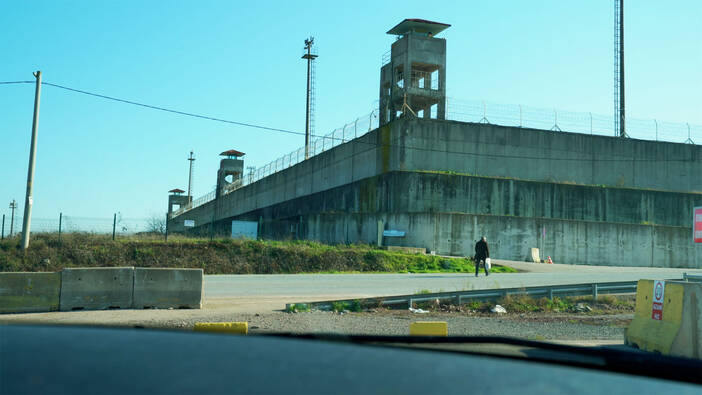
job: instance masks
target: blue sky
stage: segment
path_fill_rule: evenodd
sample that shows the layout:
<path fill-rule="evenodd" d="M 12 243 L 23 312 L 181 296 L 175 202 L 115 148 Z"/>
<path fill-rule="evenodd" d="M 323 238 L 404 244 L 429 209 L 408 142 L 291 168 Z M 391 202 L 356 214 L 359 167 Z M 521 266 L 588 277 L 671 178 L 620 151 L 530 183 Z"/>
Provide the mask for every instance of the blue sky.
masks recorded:
<path fill-rule="evenodd" d="M 305 77 L 306 65 L 300 57 L 305 37 L 315 35 L 319 52 L 317 90 L 317 134 L 324 134 L 370 111 L 377 100 L 380 60 L 394 39 L 384 33 L 404 18 L 425 18 L 453 25 L 439 36 L 447 39 L 447 88 L 449 97 L 612 114 L 613 10 L 612 1 L 402 1 L 310 2 L 166 1 L 5 1 L 0 4 L 0 81 L 32 80 L 32 71 L 42 70 L 44 81 L 98 93 L 199 114 L 304 132 Z M 54 219 L 60 212 L 73 216 L 109 218 L 115 211 L 130 219 L 165 213 L 168 189 L 187 187 L 187 154 L 192 148 L 196 155 L 194 194 L 197 198 L 213 188 L 220 152 L 232 148 L 245 152 L 246 165 L 260 166 L 303 145 L 304 137 L 271 132 L 189 118 L 108 101 L 44 86 L 42 92 L 33 217 Z M 666 1 L 628 1 L 625 18 L 627 110 L 628 116 L 702 124 L 702 2 L 680 0 L 673 9 Z M 23 207 L 33 103 L 33 85 L 0 85 L 0 213 L 9 214 L 8 204 L 14 197 Z"/>

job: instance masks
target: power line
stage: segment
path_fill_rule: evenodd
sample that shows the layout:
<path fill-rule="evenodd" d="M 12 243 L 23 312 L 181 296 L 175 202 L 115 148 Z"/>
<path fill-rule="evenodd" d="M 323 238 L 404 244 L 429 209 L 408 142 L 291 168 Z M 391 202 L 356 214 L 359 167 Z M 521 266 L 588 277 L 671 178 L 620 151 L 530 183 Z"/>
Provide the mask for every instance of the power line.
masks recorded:
<path fill-rule="evenodd" d="M 304 132 L 299 132 L 283 129 L 275 128 L 243 122 L 229 120 L 191 113 L 166 108 L 118 98 L 113 97 L 81 90 L 47 82 L 43 82 L 43 85 L 47 85 L 66 90 L 92 96 L 124 103 L 176 114 L 214 121 L 248 127 L 297 135 L 304 135 Z"/>

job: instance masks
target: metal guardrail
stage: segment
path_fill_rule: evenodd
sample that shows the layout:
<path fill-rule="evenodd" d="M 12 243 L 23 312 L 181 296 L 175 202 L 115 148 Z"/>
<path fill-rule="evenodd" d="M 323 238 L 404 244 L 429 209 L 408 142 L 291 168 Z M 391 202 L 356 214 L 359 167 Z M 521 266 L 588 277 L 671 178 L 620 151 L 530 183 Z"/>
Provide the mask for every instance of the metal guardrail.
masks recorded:
<path fill-rule="evenodd" d="M 702 282 L 702 274 L 689 274 L 685 272 L 684 274 L 683 272 L 683 280 L 689 282 Z"/>
<path fill-rule="evenodd" d="M 504 288 L 419 294 L 372 298 L 339 300 L 305 303 L 310 309 L 331 310 L 334 303 L 340 303 L 351 304 L 360 302 L 362 306 L 380 306 L 405 304 L 412 308 L 413 303 L 434 300 L 449 300 L 455 304 L 462 304 L 471 301 L 483 301 L 496 300 L 502 297 L 514 295 L 525 295 L 535 297 L 545 297 L 549 298 L 567 296 L 583 296 L 592 295 L 594 299 L 600 294 L 627 294 L 636 293 L 638 281 L 627 281 L 625 282 L 608 282 L 541 286 L 533 287 Z M 286 304 L 287 310 L 294 304 Z"/>

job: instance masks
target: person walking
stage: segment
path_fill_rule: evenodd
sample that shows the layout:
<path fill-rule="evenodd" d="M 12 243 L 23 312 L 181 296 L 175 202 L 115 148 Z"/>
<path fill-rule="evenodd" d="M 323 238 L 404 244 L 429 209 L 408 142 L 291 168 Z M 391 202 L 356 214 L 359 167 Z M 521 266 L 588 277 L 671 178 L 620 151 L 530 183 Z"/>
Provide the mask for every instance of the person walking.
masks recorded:
<path fill-rule="evenodd" d="M 483 265 L 486 276 L 490 275 L 489 274 L 489 270 L 485 264 L 486 259 L 489 258 L 489 248 L 487 243 L 487 239 L 484 235 L 475 245 L 475 276 L 478 277 L 478 274 L 481 260 L 483 263 Z"/>

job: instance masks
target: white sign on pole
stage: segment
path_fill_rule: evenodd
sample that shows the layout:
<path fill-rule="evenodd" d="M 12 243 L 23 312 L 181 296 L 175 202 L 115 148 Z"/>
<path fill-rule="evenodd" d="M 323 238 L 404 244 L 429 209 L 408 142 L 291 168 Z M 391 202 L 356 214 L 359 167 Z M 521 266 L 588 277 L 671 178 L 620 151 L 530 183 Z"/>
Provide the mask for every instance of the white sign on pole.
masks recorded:
<path fill-rule="evenodd" d="M 184 227 L 194 227 L 195 225 L 195 221 L 193 220 L 184 220 Z"/>
<path fill-rule="evenodd" d="M 653 287 L 652 310 L 652 314 L 651 318 L 655 320 L 662 320 L 663 310 L 664 296 L 664 292 L 665 282 L 663 281 L 655 280 Z"/>

